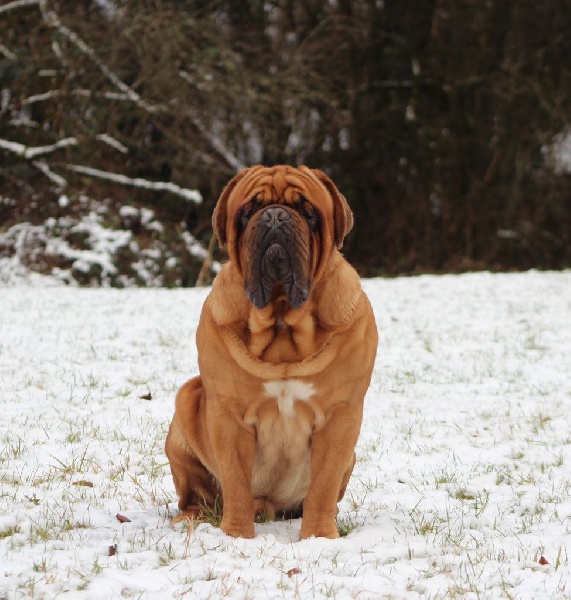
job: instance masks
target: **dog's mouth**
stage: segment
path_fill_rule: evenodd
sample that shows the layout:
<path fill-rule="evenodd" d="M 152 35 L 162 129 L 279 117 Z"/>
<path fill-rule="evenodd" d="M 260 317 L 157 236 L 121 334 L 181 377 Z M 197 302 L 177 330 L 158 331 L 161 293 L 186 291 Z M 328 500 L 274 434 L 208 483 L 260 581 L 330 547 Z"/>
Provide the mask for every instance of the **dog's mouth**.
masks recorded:
<path fill-rule="evenodd" d="M 247 297 L 258 310 L 266 307 L 278 289 L 285 294 L 292 308 L 300 308 L 308 298 L 310 289 L 310 279 L 308 275 L 308 244 L 306 236 L 297 231 L 293 219 L 282 209 L 279 213 L 279 218 L 260 218 L 251 233 L 249 260 L 249 272 L 246 277 L 245 285 Z M 269 215 L 275 217 L 275 212 Z"/>
<path fill-rule="evenodd" d="M 292 253 L 283 245 L 274 240 L 261 255 L 258 262 L 259 276 L 253 278 L 251 284 L 247 286 L 246 292 L 249 299 L 256 308 L 260 309 L 265 307 L 270 301 L 276 289 L 280 284 L 292 308 L 300 308 L 309 296 L 309 285 L 300 274 L 300 270 Z"/>

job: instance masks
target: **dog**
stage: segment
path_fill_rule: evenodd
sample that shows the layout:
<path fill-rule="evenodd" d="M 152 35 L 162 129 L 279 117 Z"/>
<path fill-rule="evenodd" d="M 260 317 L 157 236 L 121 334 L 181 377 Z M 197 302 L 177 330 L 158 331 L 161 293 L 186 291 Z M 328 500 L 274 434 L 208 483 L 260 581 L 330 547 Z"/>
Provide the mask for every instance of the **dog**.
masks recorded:
<path fill-rule="evenodd" d="M 181 511 L 178 518 L 200 519 L 218 503 L 222 506 L 221 528 L 228 536 L 254 538 L 256 517 L 302 516 L 300 537 L 338 538 L 336 523 L 337 504 L 343 496 L 355 463 L 355 449 L 362 421 L 364 397 L 369 386 L 379 338 L 373 312 L 358 275 L 338 251 L 353 225 L 353 216 L 346 200 L 331 180 L 321 170 L 283 165 L 268 167 L 258 165 L 241 171 L 224 187 L 211 221 L 221 247 L 226 247 L 230 258 L 216 277 L 203 307 L 196 336 L 200 375 L 190 380 L 179 390 L 165 446 Z"/>

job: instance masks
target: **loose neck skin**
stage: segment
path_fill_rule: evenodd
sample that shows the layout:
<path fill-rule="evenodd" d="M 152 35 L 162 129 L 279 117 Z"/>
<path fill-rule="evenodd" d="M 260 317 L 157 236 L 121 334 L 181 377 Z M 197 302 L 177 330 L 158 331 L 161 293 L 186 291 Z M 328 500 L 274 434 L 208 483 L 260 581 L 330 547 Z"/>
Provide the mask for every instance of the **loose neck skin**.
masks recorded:
<path fill-rule="evenodd" d="M 278 289 L 275 295 L 267 306 L 263 310 L 251 309 L 248 321 L 250 336 L 247 346 L 251 354 L 265 361 L 273 363 L 290 362 L 298 362 L 306 358 L 314 351 L 315 347 L 320 345 L 317 336 L 319 328 L 309 300 L 301 307 L 296 309 L 291 308 L 285 294 L 280 294 Z"/>
<path fill-rule="evenodd" d="M 243 281 L 230 263 L 226 264 L 213 285 L 228 288 L 224 296 L 227 300 L 224 304 L 216 302 L 216 294 L 210 295 L 209 304 L 212 316 L 218 325 L 231 330 L 234 338 L 238 338 L 252 357 L 267 363 L 297 363 L 305 360 L 326 344 L 333 334 L 345 330 L 351 323 L 362 292 L 358 275 L 348 264 L 339 252 L 335 251 L 328 265 L 326 275 L 315 281 L 308 300 L 298 309 L 291 308 L 286 298 L 277 287 L 270 303 L 263 309 L 256 309 L 245 296 Z"/>

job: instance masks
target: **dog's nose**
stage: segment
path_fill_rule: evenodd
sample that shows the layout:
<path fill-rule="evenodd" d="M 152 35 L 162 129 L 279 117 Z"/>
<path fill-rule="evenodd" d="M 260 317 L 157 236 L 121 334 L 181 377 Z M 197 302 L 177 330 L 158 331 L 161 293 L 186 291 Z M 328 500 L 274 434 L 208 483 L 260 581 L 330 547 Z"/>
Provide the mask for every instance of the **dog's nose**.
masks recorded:
<path fill-rule="evenodd" d="M 269 228 L 275 228 L 279 227 L 281 222 L 285 221 L 288 217 L 288 213 L 282 206 L 277 205 L 275 206 L 271 206 L 265 209 L 261 217 L 261 221 Z"/>

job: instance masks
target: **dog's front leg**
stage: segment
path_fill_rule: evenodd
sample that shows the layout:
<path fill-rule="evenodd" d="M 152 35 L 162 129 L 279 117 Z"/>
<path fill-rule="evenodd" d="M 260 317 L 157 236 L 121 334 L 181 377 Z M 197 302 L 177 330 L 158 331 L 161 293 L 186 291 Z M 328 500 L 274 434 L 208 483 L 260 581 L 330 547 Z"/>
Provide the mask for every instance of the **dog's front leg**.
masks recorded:
<path fill-rule="evenodd" d="M 337 503 L 342 497 L 355 462 L 354 451 L 360 429 L 361 413 L 352 406 L 345 404 L 339 404 L 333 408 L 324 427 L 313 435 L 311 441 L 311 477 L 309 490 L 303 504 L 303 517 L 301 531 L 301 538 L 316 537 L 337 538 L 339 536 L 336 524 Z"/>
<path fill-rule="evenodd" d="M 254 527 L 255 506 L 251 488 L 252 472 L 255 454 L 255 436 L 254 431 L 241 424 L 234 413 L 230 411 L 224 411 L 216 415 L 214 419 L 210 419 L 211 429 L 210 435 L 213 442 L 213 449 L 218 466 L 219 476 L 223 499 L 223 515 L 220 527 L 226 534 L 234 537 L 253 538 L 255 534 Z"/>

